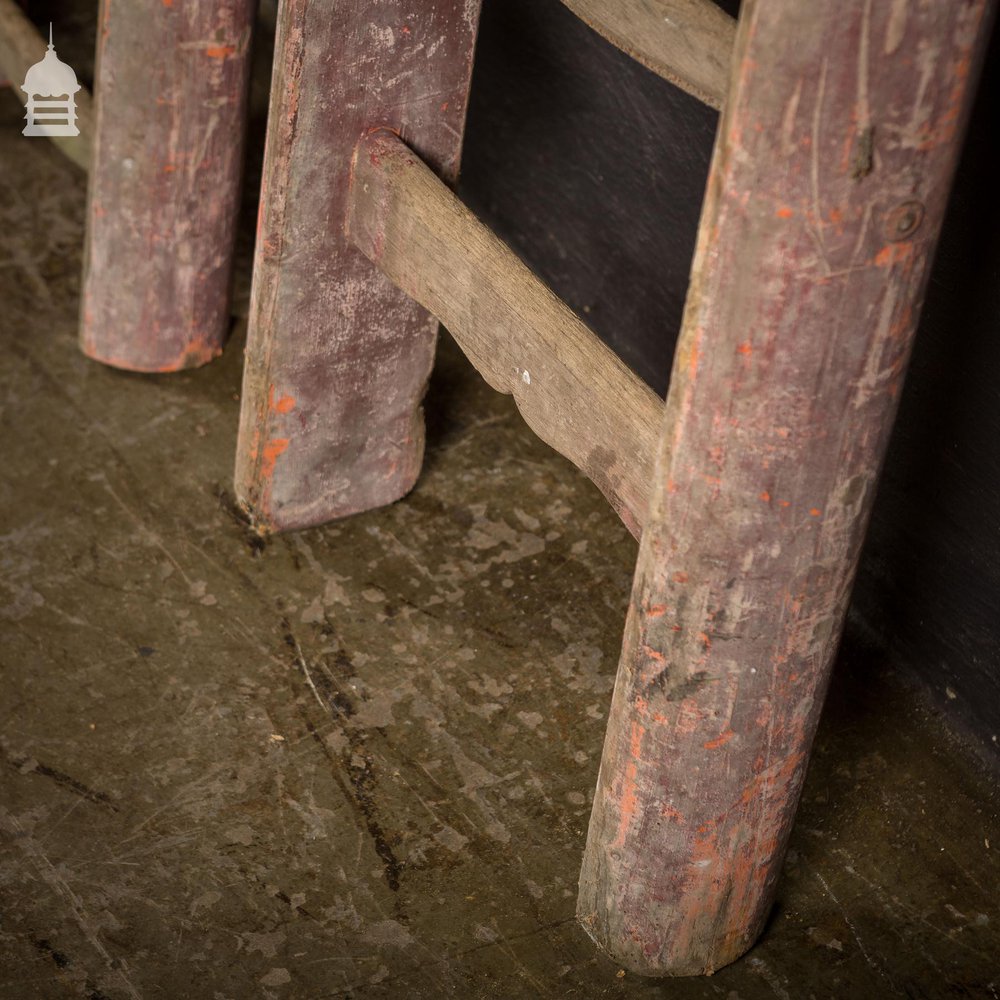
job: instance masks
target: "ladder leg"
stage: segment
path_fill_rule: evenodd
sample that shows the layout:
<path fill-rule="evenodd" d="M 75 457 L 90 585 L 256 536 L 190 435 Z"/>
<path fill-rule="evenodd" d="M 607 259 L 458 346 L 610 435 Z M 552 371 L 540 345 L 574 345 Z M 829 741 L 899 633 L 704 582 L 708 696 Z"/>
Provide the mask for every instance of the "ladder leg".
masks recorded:
<path fill-rule="evenodd" d="M 260 527 L 270 530 L 299 528 L 395 501 L 412 487 L 422 461 L 424 434 L 420 404 L 433 360 L 437 322 L 386 279 L 344 235 L 352 153 L 363 132 L 378 125 L 392 128 L 447 181 L 456 179 L 478 16 L 479 0 L 389 0 L 376 4 L 347 0 L 287 0 L 280 9 L 252 296 L 235 479 L 237 496 Z"/>
<path fill-rule="evenodd" d="M 826 6 L 790 0 L 748 0 L 741 15 L 731 85 L 716 144 L 681 339 L 675 359 L 650 510 L 643 536 L 580 885 L 578 915 L 586 930 L 623 965 L 650 976 L 707 973 L 739 957 L 758 936 L 772 902 L 904 373 L 990 19 L 992 0 L 939 0 L 910 4 L 849 0 Z"/>
<path fill-rule="evenodd" d="M 247 89 L 255 0 L 171 3 L 119 3 L 103 0 L 99 19 L 96 85 L 98 110 L 89 191 L 80 338 L 83 351 L 92 358 L 125 369 L 152 372 L 174 371 L 203 364 L 220 354 L 229 328 L 229 293 L 242 164 Z"/>

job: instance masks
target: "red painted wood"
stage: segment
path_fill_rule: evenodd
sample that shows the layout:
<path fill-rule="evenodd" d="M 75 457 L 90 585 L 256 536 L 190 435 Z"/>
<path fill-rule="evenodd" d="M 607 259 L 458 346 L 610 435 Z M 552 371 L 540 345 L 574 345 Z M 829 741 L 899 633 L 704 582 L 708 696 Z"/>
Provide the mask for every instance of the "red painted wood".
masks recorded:
<path fill-rule="evenodd" d="M 718 134 L 681 340 L 675 360 L 649 518 L 644 531 L 580 886 L 578 914 L 585 929 L 621 963 L 646 975 L 711 972 L 742 954 L 759 934 L 773 897 L 836 647 L 954 169 L 991 4 L 988 0 L 929 0 L 920 4 L 853 0 L 819 6 L 792 0 L 750 0 L 744 5 L 730 93 Z"/>
<path fill-rule="evenodd" d="M 96 86 L 98 104 L 94 156 L 90 180 L 80 343 L 86 355 L 110 365 L 136 371 L 165 372 L 201 365 L 220 354 L 229 328 L 229 289 L 241 173 L 251 35 L 256 6 L 254 0 L 157 0 L 148 4 L 102 1 L 99 23 Z"/>
<path fill-rule="evenodd" d="M 365 130 L 383 125 L 396 131 L 448 182 L 457 176 L 480 0 L 390 0 L 377 4 L 323 0 L 289 0 L 280 8 L 235 479 L 238 497 L 260 527 L 273 530 L 302 527 L 389 503 L 410 490 L 421 465 L 424 435 L 420 403 L 433 360 L 437 323 L 379 272 L 344 236 L 350 164 L 354 147 Z"/>

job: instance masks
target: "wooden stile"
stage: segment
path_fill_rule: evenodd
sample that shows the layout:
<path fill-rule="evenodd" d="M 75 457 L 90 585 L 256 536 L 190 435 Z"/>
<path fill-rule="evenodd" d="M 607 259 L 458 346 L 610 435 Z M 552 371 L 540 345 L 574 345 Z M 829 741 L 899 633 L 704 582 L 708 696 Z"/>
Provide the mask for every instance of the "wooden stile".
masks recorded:
<path fill-rule="evenodd" d="M 609 349 L 392 133 L 377 130 L 359 143 L 354 162 L 347 235 L 398 287 L 442 321 L 493 389 L 513 395 L 523 416 L 536 434 L 573 462 L 597 484 L 634 535 L 639 536 L 648 503 L 653 457 L 664 402 Z"/>
<path fill-rule="evenodd" d="M 86 355 L 115 367 L 146 372 L 167 372 L 201 365 L 220 354 L 229 328 L 229 290 L 241 175 L 250 48 L 256 5 L 254 0 L 220 0 L 214 3 L 152 4 L 102 2 L 98 28 L 96 132 L 89 188 L 80 344 Z"/>
<path fill-rule="evenodd" d="M 610 3 L 605 0 L 561 0 L 564 4 L 594 30 L 646 67 L 710 106 L 719 110 L 725 97 L 729 79 L 729 70 L 736 30 L 736 21 L 711 0 L 620 0 Z"/>
<path fill-rule="evenodd" d="M 741 18 L 733 77 L 717 139 L 684 323 L 672 375 L 649 516 L 645 525 L 580 885 L 578 916 L 591 935 L 627 968 L 653 975 L 708 973 L 742 955 L 759 934 L 771 904 L 831 667 L 948 195 L 992 6 L 990 0 L 935 0 L 914 4 L 851 0 L 823 7 L 792 0 L 747 0 Z"/>
<path fill-rule="evenodd" d="M 424 437 L 421 401 L 433 361 L 437 322 L 395 287 L 347 240 L 344 231 L 351 159 L 360 136 L 373 125 L 391 126 L 449 183 L 457 178 L 479 8 L 478 0 L 440 0 L 436 5 L 388 0 L 379 4 L 345 3 L 334 0 L 289 0 L 280 7 L 235 479 L 237 496 L 261 530 L 282 530 L 316 524 L 394 501 L 411 489 L 421 466 Z"/>

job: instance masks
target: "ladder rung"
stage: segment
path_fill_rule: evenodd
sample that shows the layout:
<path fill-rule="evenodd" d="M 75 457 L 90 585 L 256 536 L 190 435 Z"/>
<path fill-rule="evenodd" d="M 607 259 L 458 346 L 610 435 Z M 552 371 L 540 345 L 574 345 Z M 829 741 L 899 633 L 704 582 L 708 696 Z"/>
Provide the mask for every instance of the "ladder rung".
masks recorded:
<path fill-rule="evenodd" d="M 482 376 L 497 391 L 512 394 L 524 418 L 536 434 L 580 468 L 599 487 L 632 533 L 639 536 L 652 483 L 654 455 L 664 402 L 616 356 L 491 230 L 484 226 L 404 143 L 388 130 L 380 129 L 365 135 L 355 151 L 347 223 L 348 237 L 400 288 L 442 321 Z"/>
<path fill-rule="evenodd" d="M 729 68 L 735 38 L 736 20 L 710 0 L 613 0 L 561 0 L 565 5 L 594 30 L 649 69 L 716 109 L 722 108 L 728 86 Z"/>

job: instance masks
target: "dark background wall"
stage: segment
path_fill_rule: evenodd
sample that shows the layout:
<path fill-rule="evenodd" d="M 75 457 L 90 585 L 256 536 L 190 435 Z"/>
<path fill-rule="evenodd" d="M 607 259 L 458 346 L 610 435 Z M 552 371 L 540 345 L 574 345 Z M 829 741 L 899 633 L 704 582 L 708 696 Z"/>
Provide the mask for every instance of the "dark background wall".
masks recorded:
<path fill-rule="evenodd" d="M 653 387 L 664 393 L 683 304 L 717 115 L 625 57 L 575 19 L 555 0 L 485 0 L 469 118 L 461 195 Z M 851 618 L 901 672 L 921 685 L 980 752 L 1000 765 L 1000 471 L 1000 160 L 995 141 L 1000 104 L 1000 33 L 995 33 L 949 211 L 855 594 Z"/>
<path fill-rule="evenodd" d="M 676 335 L 680 326 L 687 281 L 718 114 L 645 69 L 600 38 L 556 0 L 484 0 L 463 163 L 461 195 L 652 387 L 665 394 Z"/>

